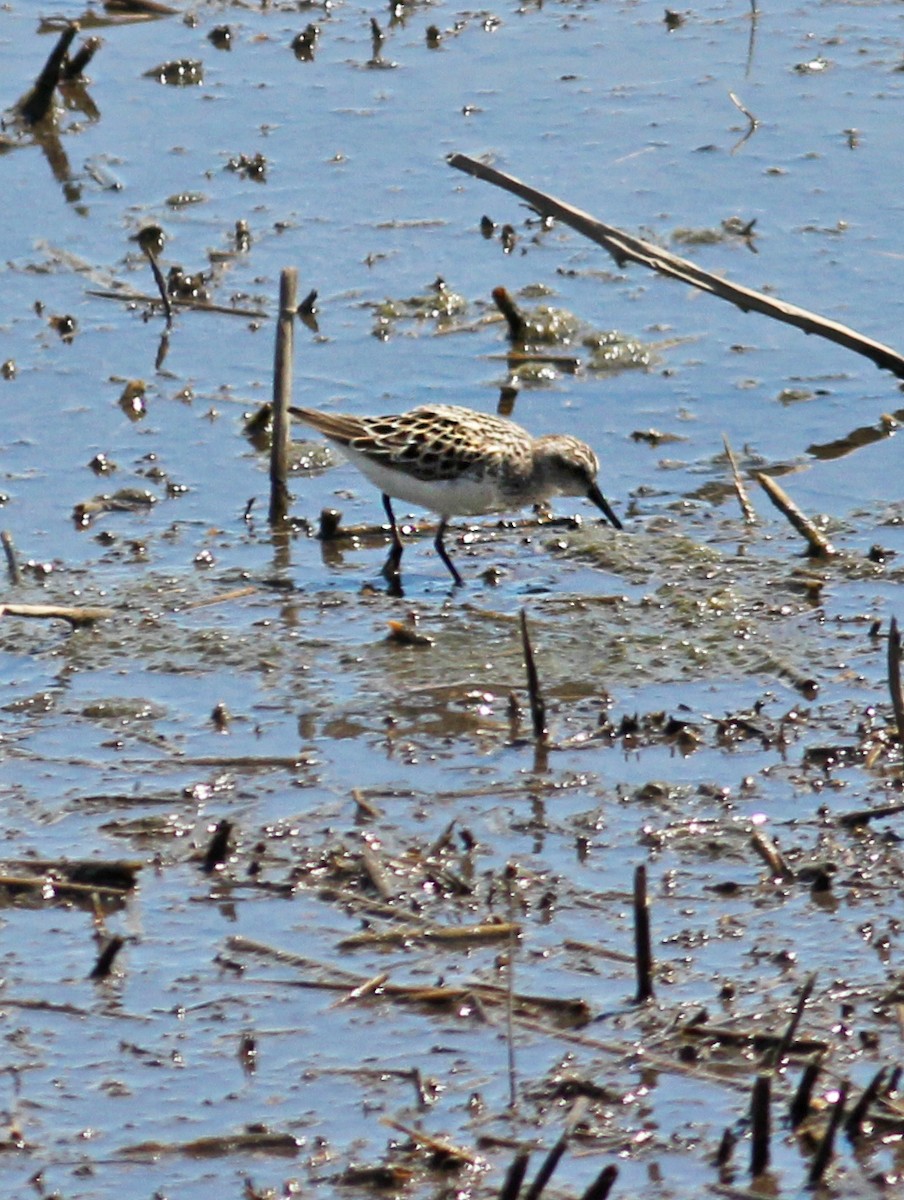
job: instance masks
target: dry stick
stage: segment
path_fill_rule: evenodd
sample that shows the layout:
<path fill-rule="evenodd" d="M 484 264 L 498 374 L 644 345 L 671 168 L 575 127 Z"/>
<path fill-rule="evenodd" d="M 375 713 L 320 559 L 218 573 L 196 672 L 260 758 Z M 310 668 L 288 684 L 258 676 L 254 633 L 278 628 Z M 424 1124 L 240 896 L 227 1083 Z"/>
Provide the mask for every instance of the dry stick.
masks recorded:
<path fill-rule="evenodd" d="M 755 472 L 754 477 L 760 484 L 774 505 L 779 509 L 792 525 L 808 542 L 809 554 L 814 557 L 829 557 L 835 554 L 834 547 L 815 525 L 802 511 L 775 480 L 762 472 Z"/>
<path fill-rule="evenodd" d="M 723 444 L 732 472 L 734 488 L 746 523 L 751 524 L 756 523 L 756 514 L 741 476 L 736 457 L 727 437 L 723 433 Z"/>
<path fill-rule="evenodd" d="M 635 937 L 635 957 L 637 984 L 636 1003 L 641 1003 L 653 998 L 653 963 L 646 869 L 645 865 L 641 864 L 635 869 L 633 898 Z"/>
<path fill-rule="evenodd" d="M 37 124 L 49 113 L 54 90 L 58 84 L 63 63 L 69 48 L 79 29 L 78 23 L 73 22 L 62 33 L 33 86 L 15 106 L 17 112 L 30 124 Z"/>
<path fill-rule="evenodd" d="M 794 305 L 779 301 L 705 271 L 689 261 L 604 223 L 588 214 L 493 167 L 462 154 L 452 154 L 447 160 L 449 165 L 517 195 L 543 215 L 556 218 L 602 246 L 609 252 L 620 266 L 631 261 L 710 293 L 735 305 L 743 311 L 754 311 L 830 340 L 870 359 L 879 366 L 904 379 L 904 357 L 891 348 L 866 337 L 847 327 Z"/>
<path fill-rule="evenodd" d="M 765 1171 L 770 1160 L 771 1112 L 771 1076 L 766 1073 L 760 1073 L 755 1077 L 751 1098 L 751 1151 L 750 1174 L 755 1179 Z"/>
<path fill-rule="evenodd" d="M 609 1164 L 601 1170 L 599 1174 L 583 1194 L 580 1200 L 606 1200 L 618 1174 L 618 1169 L 614 1164 Z"/>
<path fill-rule="evenodd" d="M 279 313 L 277 322 L 274 366 L 273 415 L 270 467 L 271 494 L 268 520 L 271 525 L 281 524 L 288 518 L 289 496 L 287 481 L 290 425 L 288 410 L 292 391 L 294 342 L 294 318 L 297 305 L 297 269 L 287 268 L 281 272 L 280 283 Z"/>
<path fill-rule="evenodd" d="M 533 730 L 535 739 L 540 742 L 546 742 L 548 734 L 545 704 L 541 692 L 527 624 L 526 610 L 520 609 L 520 620 L 522 643 L 525 661 Z"/>
<path fill-rule="evenodd" d="M 112 608 L 68 606 L 51 604 L 5 604 L 0 604 L 0 617 L 7 615 L 39 619 L 60 619 L 68 621 L 73 628 L 88 625 L 114 616 L 116 611 Z"/>
<path fill-rule="evenodd" d="M 808 1175 L 807 1184 L 808 1188 L 814 1188 L 819 1185 L 832 1157 L 835 1137 L 843 1116 L 849 1085 L 848 1080 L 843 1080 L 839 1087 L 837 1099 L 832 1109 L 829 1121 L 817 1149 Z"/>
<path fill-rule="evenodd" d="M 21 573 L 19 567 L 15 546 L 11 534 L 6 529 L 0 532 L 0 540 L 6 558 L 10 584 L 15 587 L 21 583 Z"/>
<path fill-rule="evenodd" d="M 904 744 L 904 691 L 902 691 L 901 666 L 901 639 L 896 618 L 892 617 L 889 629 L 887 648 L 888 678 L 892 704 L 897 728 L 897 737 L 899 742 Z"/>

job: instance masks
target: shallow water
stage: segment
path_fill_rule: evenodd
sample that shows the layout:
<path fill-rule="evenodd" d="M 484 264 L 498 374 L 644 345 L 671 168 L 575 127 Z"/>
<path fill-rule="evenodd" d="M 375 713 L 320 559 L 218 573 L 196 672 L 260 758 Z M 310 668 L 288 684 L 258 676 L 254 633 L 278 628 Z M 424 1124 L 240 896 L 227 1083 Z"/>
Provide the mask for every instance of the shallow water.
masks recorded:
<path fill-rule="evenodd" d="M 0 380 L 0 526 L 12 534 L 26 578 L 5 601 L 110 604 L 116 615 L 87 630 L 5 616 L 0 625 L 0 828 L 10 875 L 27 859 L 130 858 L 143 864 L 136 893 L 116 902 L 10 895 L 2 915 L 8 1152 L 0 1158 L 0 1191 L 22 1195 L 29 1179 L 68 1197 L 169 1194 L 205 1198 L 252 1188 L 372 1189 L 348 1168 L 385 1166 L 397 1193 L 498 1193 L 517 1138 L 545 1152 L 561 1133 L 576 1094 L 591 1096 L 555 1183 L 575 1195 L 610 1161 L 620 1166 L 615 1196 L 656 1189 L 687 1198 L 720 1179 L 712 1160 L 726 1126 L 743 1137 L 727 1182 L 747 1186 L 749 1089 L 761 1057 L 749 1044 L 689 1043 L 674 1031 L 705 1007 L 710 1022 L 783 1031 L 806 976 L 820 973 L 800 1033 L 828 1044 L 822 1092 L 847 1075 L 858 1090 L 898 1053 L 893 1000 L 901 866 L 895 813 L 850 830 L 839 817 L 899 799 L 900 752 L 880 738 L 888 723 L 885 632 L 899 593 L 903 506 L 894 425 L 872 440 L 862 434 L 902 407 L 898 382 L 854 354 L 612 260 L 562 226 L 543 231 L 512 198 L 449 168 L 446 154 L 490 155 L 501 169 L 696 261 L 894 345 L 899 339 L 901 14 L 891 3 L 802 5 L 750 19 L 748 5 L 699 4 L 672 33 L 650 5 L 562 3 L 473 11 L 442 3 L 378 12 L 351 3 L 300 9 L 199 4 L 167 20 L 103 26 L 86 98 L 60 115 L 55 145 L 24 137 L 1 156 L 0 359 L 15 362 L 15 379 Z M 617 536 L 582 505 L 580 529 L 485 523 L 449 539 L 468 587 L 453 595 L 427 535 L 410 540 L 402 603 L 382 594 L 379 541 L 324 547 L 303 528 L 277 539 L 266 529 L 267 461 L 243 434 L 244 416 L 270 397 L 278 273 L 291 264 L 318 294 L 319 334 L 297 325 L 295 403 L 367 413 L 435 399 L 492 411 L 510 372 L 493 287 L 653 346 L 653 366 L 603 375 L 584 369 L 523 385 L 515 416 L 534 432 L 574 431 L 600 452 L 603 489 L 627 525 Z M 415 928 L 518 918 L 515 991 L 586 1001 L 593 1023 L 567 1031 L 546 1011 L 515 1017 L 517 1111 L 512 1113 L 504 1010 L 471 997 L 441 1009 L 386 997 L 335 1004 L 361 981 L 506 985 L 509 942 L 343 946 L 351 934 L 390 931 L 398 917 Z M 161 315 L 93 294 L 117 282 L 151 296 L 150 271 L 130 235 L 152 221 L 168 232 L 162 267 L 213 268 L 212 297 L 269 318 L 179 311 L 160 366 Z M 746 468 L 770 466 L 805 512 L 824 517 L 840 557 L 820 565 L 750 482 L 760 523 L 744 527 L 726 474 L 723 433 Z M 349 466 L 294 473 L 294 515 L 311 523 L 334 505 L 351 525 L 380 523 L 380 500 Z M 51 46 L 31 5 L 13 2 L 0 17 L 0 79 L 7 104 L 27 90 Z M 881 1195 L 901 1165 L 881 1130 L 856 1156 L 842 1145 L 828 1180 L 837 1195 Z M 648 866 L 658 973 L 655 1004 L 633 1008 L 632 870 Z M 517 617 L 526 609 L 552 729 L 548 754 L 532 744 Z M 381 324 L 378 306 L 425 296 L 439 275 L 467 306 L 451 323 L 407 315 Z M 776 1121 L 772 1163 L 779 1192 L 802 1187 L 812 1151 Z M 442 1171 L 381 1118 L 449 1139 L 479 1164 Z M 75 505 L 125 487 L 147 489 L 157 502 L 76 525 Z M 187 1144 L 258 1124 L 299 1139 L 291 1151 Z M 749 844 L 754 829 L 777 839 L 797 877 L 776 884 Z M 144 73 L 180 57 L 203 60 L 203 86 L 165 87 Z M 211 828 L 230 820 L 233 852 L 222 871 L 200 869 Z M 109 981 L 88 980 L 103 929 L 126 939 Z M 414 613 L 431 646 L 388 640 L 388 622 Z M 312 62 L 298 62 L 288 44 L 312 20 L 321 28 Z M 512 254 L 478 231 L 484 213 L 518 234 Z M 265 182 L 226 168 L 232 156 L 265 154 Z M 756 219 L 753 241 L 687 235 Z M 128 380 L 146 383 L 143 416 L 119 406 Z M 302 956 L 304 964 L 254 954 L 237 936 Z M 774 1084 L 783 1104 L 797 1082 L 803 1051 Z M 228 22 L 234 49 L 216 51 L 207 35 Z M 48 323 L 64 314 L 78 322 L 69 344 Z M 749 139 L 730 91 L 760 120 Z M 251 246 L 235 250 L 236 220 L 249 222 Z M 99 452 L 118 464 L 108 477 L 88 467 Z M 812 871 L 829 866 L 832 888 L 812 890 Z M 371 16 L 386 33 L 375 61 Z"/>

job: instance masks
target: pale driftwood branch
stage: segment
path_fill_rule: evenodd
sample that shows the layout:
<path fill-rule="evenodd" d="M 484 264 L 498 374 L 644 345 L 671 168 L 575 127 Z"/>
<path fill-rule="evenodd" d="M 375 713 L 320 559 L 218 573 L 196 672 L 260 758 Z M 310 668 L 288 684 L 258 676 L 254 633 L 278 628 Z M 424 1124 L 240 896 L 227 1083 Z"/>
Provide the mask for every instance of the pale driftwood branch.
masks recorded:
<path fill-rule="evenodd" d="M 73 606 L 46 604 L 28 604 L 2 603 L 0 607 L 0 618 L 6 615 L 42 619 L 64 619 L 74 627 L 88 625 L 112 617 L 116 611 L 112 608 Z"/>
<path fill-rule="evenodd" d="M 878 366 L 904 379 L 904 357 L 891 348 L 864 336 L 846 326 L 794 305 L 773 299 L 763 294 L 710 273 L 660 247 L 628 234 L 491 166 L 462 154 L 452 154 L 447 160 L 451 166 L 517 195 L 542 215 L 554 217 L 605 248 L 621 267 L 628 262 L 634 262 L 733 303 L 743 311 L 754 311 L 829 340 L 870 359 Z"/>

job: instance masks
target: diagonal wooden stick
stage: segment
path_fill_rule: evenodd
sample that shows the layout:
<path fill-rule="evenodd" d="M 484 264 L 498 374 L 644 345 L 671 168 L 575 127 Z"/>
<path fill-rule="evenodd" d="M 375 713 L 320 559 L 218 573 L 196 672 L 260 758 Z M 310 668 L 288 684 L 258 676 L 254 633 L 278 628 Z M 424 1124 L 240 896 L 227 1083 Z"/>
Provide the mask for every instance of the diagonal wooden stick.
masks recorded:
<path fill-rule="evenodd" d="M 891 348 L 864 336 L 846 326 L 794 305 L 773 299 L 763 294 L 710 273 L 660 247 L 626 233 L 489 165 L 462 154 L 452 154 L 447 159 L 449 165 L 517 195 L 544 216 L 552 216 L 600 245 L 610 253 L 620 267 L 631 261 L 700 289 L 732 303 L 745 312 L 754 311 L 799 328 L 808 334 L 815 334 L 871 359 L 876 365 L 904 379 L 904 357 Z"/>

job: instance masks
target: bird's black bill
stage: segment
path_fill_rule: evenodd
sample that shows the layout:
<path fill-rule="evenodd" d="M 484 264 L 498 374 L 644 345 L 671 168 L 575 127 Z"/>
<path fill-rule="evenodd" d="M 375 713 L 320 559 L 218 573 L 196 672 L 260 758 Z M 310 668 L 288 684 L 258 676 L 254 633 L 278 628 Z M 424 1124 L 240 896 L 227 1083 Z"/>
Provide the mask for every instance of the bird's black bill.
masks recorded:
<path fill-rule="evenodd" d="M 586 497 L 593 502 L 604 514 L 613 526 L 618 530 L 623 529 L 622 524 L 610 506 L 608 502 L 597 485 L 594 483 L 589 490 Z"/>

